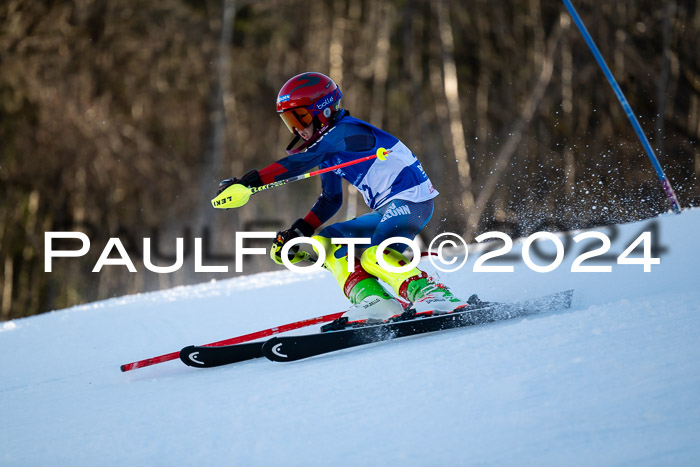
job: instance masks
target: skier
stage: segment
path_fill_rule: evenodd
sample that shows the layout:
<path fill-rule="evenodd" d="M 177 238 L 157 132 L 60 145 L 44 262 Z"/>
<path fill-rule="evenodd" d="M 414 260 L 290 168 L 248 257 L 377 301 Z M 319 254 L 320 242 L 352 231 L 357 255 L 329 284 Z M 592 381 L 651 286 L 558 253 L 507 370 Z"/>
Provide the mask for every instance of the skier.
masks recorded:
<path fill-rule="evenodd" d="M 432 217 L 434 199 L 438 194 L 415 156 L 404 144 L 392 135 L 350 115 L 341 105 L 342 92 L 330 77 L 310 71 L 293 77 L 280 90 L 277 99 L 277 112 L 294 137 L 286 149 L 289 156 L 259 170 L 251 170 L 241 177 L 223 180 L 219 185 L 219 193 L 234 184 L 256 187 L 301 174 L 317 166 L 323 168 L 375 154 L 381 147 L 389 150 L 385 160 L 374 159 L 322 174 L 322 193 L 306 216 L 295 221 L 289 229 L 279 232 L 271 248 L 270 256 L 277 264 L 282 264 L 281 251 L 285 243 L 297 237 L 312 237 L 320 242 L 326 253 L 324 267 L 332 273 L 352 305 L 343 316 L 349 324 L 385 322 L 402 315 L 405 309 L 398 299 L 387 292 L 377 279 L 381 279 L 392 288 L 396 295 L 411 303 L 416 314 L 445 314 L 467 303 L 453 295 L 447 287 L 438 283 L 418 268 L 402 273 L 389 272 L 380 267 L 376 260 L 377 246 L 390 237 L 414 239 Z M 366 203 L 373 211 L 348 221 L 328 225 L 315 235 L 316 231 L 339 210 L 342 204 L 342 179 L 347 180 L 361 192 Z M 371 238 L 371 244 L 364 251 L 351 272 L 348 267 L 347 246 L 330 243 L 333 238 Z M 397 267 L 410 263 L 402 253 L 408 246 L 398 242 L 381 252 L 386 263 Z M 290 250 L 290 262 L 298 262 L 301 256 L 296 247 Z"/>

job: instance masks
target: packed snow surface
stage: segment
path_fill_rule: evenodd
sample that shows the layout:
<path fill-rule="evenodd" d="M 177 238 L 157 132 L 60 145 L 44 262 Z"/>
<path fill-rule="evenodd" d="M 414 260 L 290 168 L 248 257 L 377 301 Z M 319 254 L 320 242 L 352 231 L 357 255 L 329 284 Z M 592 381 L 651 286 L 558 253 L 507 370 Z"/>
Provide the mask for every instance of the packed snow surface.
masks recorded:
<path fill-rule="evenodd" d="M 273 363 L 264 358 L 212 369 L 193 369 L 176 360 L 122 374 L 119 365 L 175 351 L 187 345 L 209 343 L 285 323 L 339 311 L 347 305 L 330 273 L 280 271 L 107 300 L 0 324 L 0 465 L 473 465 L 687 465 L 700 463 L 700 282 L 698 278 L 700 209 L 625 225 L 596 229 L 614 240 L 603 261 L 587 260 L 582 265 L 612 265 L 612 272 L 570 272 L 577 255 L 601 246 L 600 240 L 570 241 L 578 232 L 560 237 L 566 248 L 563 263 L 550 273 L 534 272 L 521 258 L 522 242 L 516 242 L 508 259 L 486 261 L 486 265 L 514 265 L 514 272 L 472 272 L 480 253 L 472 250 L 464 267 L 454 273 L 440 273 L 440 279 L 464 297 L 474 293 L 490 301 L 519 300 L 571 288 L 576 290 L 572 309 L 476 327 L 459 329 L 371 345 L 291 363 Z M 642 265 L 616 264 L 616 258 L 644 231 L 651 231 L 660 263 L 644 273 Z M 541 249 L 554 251 L 552 241 L 544 240 Z M 437 269 L 424 260 L 422 267 L 432 273 Z M 543 266 L 548 260 L 533 258 Z"/>

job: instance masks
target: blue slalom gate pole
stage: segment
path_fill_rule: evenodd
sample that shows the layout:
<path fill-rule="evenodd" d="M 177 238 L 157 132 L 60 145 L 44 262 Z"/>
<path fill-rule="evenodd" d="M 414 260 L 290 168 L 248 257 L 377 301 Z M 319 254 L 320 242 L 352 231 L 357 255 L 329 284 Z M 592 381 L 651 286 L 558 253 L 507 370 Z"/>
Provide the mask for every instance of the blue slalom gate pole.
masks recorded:
<path fill-rule="evenodd" d="M 671 185 L 666 176 L 650 144 L 628 102 L 597 47 L 570 0 L 562 0 L 592 53 L 614 91 L 619 101 L 632 125 L 654 168 L 675 214 L 681 212 L 680 205 Z"/>

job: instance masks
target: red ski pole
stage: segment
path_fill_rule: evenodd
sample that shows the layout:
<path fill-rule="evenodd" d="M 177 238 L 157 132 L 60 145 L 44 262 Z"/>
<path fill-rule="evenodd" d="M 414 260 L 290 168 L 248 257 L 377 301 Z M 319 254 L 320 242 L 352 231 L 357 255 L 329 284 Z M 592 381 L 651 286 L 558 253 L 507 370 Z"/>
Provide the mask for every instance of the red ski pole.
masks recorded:
<path fill-rule="evenodd" d="M 232 345 L 254 340 L 316 324 L 332 321 L 340 317 L 344 312 L 335 313 L 299 321 L 236 337 L 204 345 L 206 346 L 221 346 Z M 124 372 L 156 364 L 173 360 L 179 358 L 179 351 L 170 353 L 138 361 L 121 365 L 121 371 Z"/>
<path fill-rule="evenodd" d="M 211 200 L 212 206 L 218 209 L 227 209 L 239 207 L 245 205 L 253 194 L 290 183 L 326 173 L 335 170 L 370 160 L 376 158 L 380 160 L 385 160 L 387 155 L 393 151 L 382 148 L 378 148 L 377 153 L 354 160 L 329 167 L 271 183 L 258 187 L 250 188 L 240 184 L 231 185 Z"/>

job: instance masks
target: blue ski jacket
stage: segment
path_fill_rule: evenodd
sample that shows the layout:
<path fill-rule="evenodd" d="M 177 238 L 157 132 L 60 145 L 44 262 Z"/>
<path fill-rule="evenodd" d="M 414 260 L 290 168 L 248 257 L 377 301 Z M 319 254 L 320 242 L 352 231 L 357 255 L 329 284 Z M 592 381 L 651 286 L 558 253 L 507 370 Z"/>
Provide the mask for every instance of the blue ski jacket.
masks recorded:
<path fill-rule="evenodd" d="M 393 200 L 403 200 L 419 202 L 434 198 L 438 194 L 416 157 L 400 140 L 386 132 L 350 115 L 347 111 L 343 110 L 336 124 L 330 128 L 313 144 L 304 151 L 284 158 L 259 171 L 261 179 L 265 184 L 302 174 L 316 167 L 324 168 L 358 159 L 373 154 L 381 147 L 390 151 L 385 160 L 374 159 L 325 173 L 321 175 L 322 193 L 305 218 L 310 225 L 317 228 L 331 218 L 341 207 L 343 200 L 342 178 L 346 180 L 360 191 L 366 204 L 375 211 Z"/>

